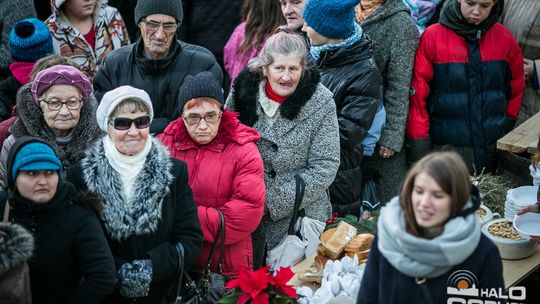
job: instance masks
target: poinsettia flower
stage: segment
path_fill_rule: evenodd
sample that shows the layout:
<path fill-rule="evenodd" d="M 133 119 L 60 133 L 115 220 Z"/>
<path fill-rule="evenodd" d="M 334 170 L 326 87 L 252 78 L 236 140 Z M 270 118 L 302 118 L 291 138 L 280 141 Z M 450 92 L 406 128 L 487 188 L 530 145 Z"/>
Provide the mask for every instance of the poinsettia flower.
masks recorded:
<path fill-rule="evenodd" d="M 241 293 L 238 297 L 237 302 L 237 304 L 244 304 L 248 302 L 251 298 L 249 294 L 245 293 Z"/>
<path fill-rule="evenodd" d="M 238 278 L 227 283 L 226 288 L 240 288 L 244 292 L 248 294 L 253 299 L 257 297 L 257 295 L 267 288 L 271 278 L 268 273 L 268 267 L 264 267 L 254 272 L 246 269 L 241 269 Z"/>

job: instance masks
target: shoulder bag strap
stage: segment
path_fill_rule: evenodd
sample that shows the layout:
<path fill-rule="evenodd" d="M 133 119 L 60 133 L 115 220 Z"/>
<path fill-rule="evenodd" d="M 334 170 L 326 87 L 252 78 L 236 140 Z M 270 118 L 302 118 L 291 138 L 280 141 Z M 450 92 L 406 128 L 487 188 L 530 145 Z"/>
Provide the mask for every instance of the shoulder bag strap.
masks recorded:
<path fill-rule="evenodd" d="M 182 244 L 181 243 L 177 243 L 177 250 L 179 258 L 179 272 L 178 276 L 179 276 L 177 288 L 176 293 L 175 302 L 173 303 L 181 303 L 182 301 L 182 293 L 181 295 L 182 289 L 182 285 L 184 273 L 184 249 Z"/>
<path fill-rule="evenodd" d="M 296 185 L 295 200 L 294 205 L 293 212 L 289 225 L 288 231 L 288 235 L 296 235 L 295 226 L 298 219 L 298 215 L 301 203 L 303 199 L 305 190 L 305 182 L 302 177 L 298 174 L 296 174 L 295 177 Z"/>
<path fill-rule="evenodd" d="M 419 285 L 426 300 L 425 304 L 426 303 L 429 304 L 433 304 L 434 302 L 429 289 L 427 285 L 427 281 L 426 278 L 423 278 L 415 277 L 415 281 L 417 285 Z"/>
<path fill-rule="evenodd" d="M 4 209 L 3 218 L 3 222 L 6 223 L 9 221 L 9 217 L 10 207 L 9 200 L 6 200 Z"/>
<path fill-rule="evenodd" d="M 224 250 L 225 243 L 225 239 L 226 227 L 223 214 L 222 213 L 219 209 L 217 209 L 220 216 L 220 224 L 221 230 L 220 228 L 221 233 L 220 238 L 220 254 L 218 264 L 218 270 L 219 274 L 222 274 L 222 265 Z"/>
<path fill-rule="evenodd" d="M 218 243 L 221 239 L 221 249 L 220 256 L 219 265 L 221 265 L 223 252 L 224 242 L 224 227 L 224 220 L 223 215 L 220 210 L 216 208 L 217 211 L 219 215 L 219 219 L 217 231 L 216 236 L 212 245 L 208 258 L 204 272 L 211 270 L 210 269 L 211 265 L 213 256 Z"/>

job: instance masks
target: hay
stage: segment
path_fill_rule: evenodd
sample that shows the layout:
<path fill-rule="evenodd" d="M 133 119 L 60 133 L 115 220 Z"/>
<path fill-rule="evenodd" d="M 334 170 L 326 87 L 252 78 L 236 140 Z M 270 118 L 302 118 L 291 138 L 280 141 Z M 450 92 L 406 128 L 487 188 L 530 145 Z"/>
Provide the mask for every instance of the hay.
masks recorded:
<path fill-rule="evenodd" d="M 472 182 L 477 182 L 477 185 L 480 191 L 482 203 L 487 207 L 493 212 L 497 212 L 502 216 L 504 216 L 504 210 L 507 190 L 513 188 L 512 181 L 506 177 L 502 175 L 493 175 L 488 173 L 484 175 L 483 171 L 480 175 L 472 176 L 471 179 Z"/>

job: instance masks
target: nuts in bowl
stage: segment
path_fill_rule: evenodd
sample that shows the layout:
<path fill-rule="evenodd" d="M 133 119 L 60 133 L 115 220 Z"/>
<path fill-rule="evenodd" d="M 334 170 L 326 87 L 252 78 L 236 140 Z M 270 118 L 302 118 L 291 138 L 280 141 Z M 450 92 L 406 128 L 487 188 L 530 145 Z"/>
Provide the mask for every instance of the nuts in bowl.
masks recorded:
<path fill-rule="evenodd" d="M 498 247 L 501 258 L 506 259 L 520 259 L 525 258 L 531 255 L 535 252 L 537 244 L 522 238 L 514 228 L 511 222 L 503 218 L 504 219 L 498 219 L 492 220 L 484 225 L 482 228 L 482 232 Z"/>

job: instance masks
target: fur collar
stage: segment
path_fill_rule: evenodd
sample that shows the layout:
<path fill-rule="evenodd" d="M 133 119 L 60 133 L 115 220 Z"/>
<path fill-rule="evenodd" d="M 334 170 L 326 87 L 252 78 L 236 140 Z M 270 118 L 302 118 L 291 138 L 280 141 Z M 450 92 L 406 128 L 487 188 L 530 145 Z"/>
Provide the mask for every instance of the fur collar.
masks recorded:
<path fill-rule="evenodd" d="M 155 232 L 161 219 L 162 200 L 169 194 L 171 185 L 173 181 L 172 169 L 173 165 L 166 147 L 153 137 L 148 137 L 152 142 L 152 146 L 146 160 L 144 167 L 136 178 L 133 197 L 137 198 L 132 204 L 128 206 L 124 197 L 121 179 L 119 175 L 109 164 L 106 157 L 102 140 L 98 141 L 87 150 L 86 156 L 81 163 L 84 180 L 89 190 L 99 195 L 102 199 L 102 209 L 100 216 L 103 221 L 107 234 L 114 240 L 119 241 L 134 235 L 140 236 Z"/>
<path fill-rule="evenodd" d="M 249 126 L 253 126 L 258 119 L 257 108 L 259 85 L 265 78 L 245 68 L 234 81 L 233 90 L 234 109 L 240 113 L 239 118 L 241 122 Z M 300 111 L 316 91 L 320 78 L 319 69 L 313 68 L 309 70 L 305 70 L 296 90 L 288 99 L 283 102 L 279 109 L 281 116 L 291 121 L 295 119 Z"/>
<path fill-rule="evenodd" d="M 10 128 L 10 133 L 17 138 L 24 136 L 38 137 L 47 142 L 53 149 L 57 155 L 62 161 L 64 167 L 68 167 L 72 164 L 79 162 L 84 156 L 84 152 L 90 142 L 97 138 L 101 132 L 98 128 L 95 115 L 97 103 L 93 95 L 91 94 L 88 101 L 84 103 L 81 109 L 79 122 L 73 131 L 73 137 L 70 143 L 62 148 L 57 144 L 55 135 L 47 125 L 43 116 L 43 112 L 33 101 L 31 91 L 31 83 L 22 86 L 17 95 L 17 106 L 18 118 Z"/>
<path fill-rule="evenodd" d="M 220 151 L 230 142 L 234 142 L 242 145 L 248 142 L 252 142 L 256 143 L 261 137 L 259 133 L 254 129 L 240 123 L 238 119 L 238 113 L 225 109 L 223 112 L 217 135 L 212 142 L 205 146 L 210 149 Z M 173 136 L 173 140 L 181 150 L 196 148 L 197 146 L 189 134 L 182 117 L 181 117 L 174 121 L 165 129 L 164 134 L 166 136 Z"/>
<path fill-rule="evenodd" d="M 20 265 L 31 257 L 34 247 L 34 243 L 33 238 L 29 232 L 28 232 L 22 227 L 17 224 L 0 222 L 0 277 L 4 274 Z"/>

